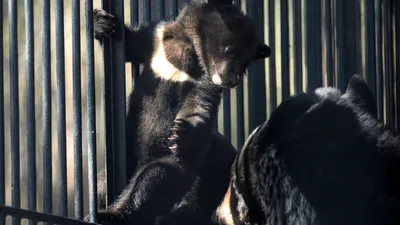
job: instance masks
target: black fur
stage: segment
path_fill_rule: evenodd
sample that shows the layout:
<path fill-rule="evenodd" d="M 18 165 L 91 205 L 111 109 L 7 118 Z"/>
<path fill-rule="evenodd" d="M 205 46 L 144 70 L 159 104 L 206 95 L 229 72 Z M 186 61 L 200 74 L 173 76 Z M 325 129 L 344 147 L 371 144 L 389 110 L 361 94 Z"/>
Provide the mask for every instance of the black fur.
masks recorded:
<path fill-rule="evenodd" d="M 400 146 L 399 137 L 386 128 L 376 117 L 376 107 L 372 93 L 360 75 L 354 75 L 350 81 L 346 93 L 342 95 L 336 88 L 318 88 L 314 94 L 302 94 L 291 97 L 282 103 L 271 115 L 270 120 L 259 127 L 248 140 L 247 144 L 237 158 L 231 170 L 231 184 L 224 200 L 217 209 L 216 216 L 221 224 L 289 224 L 307 225 L 311 224 L 326 225 L 336 224 L 351 225 L 394 225 L 400 223 L 400 179 L 398 175 L 400 167 Z"/>
<path fill-rule="evenodd" d="M 256 31 L 250 19 L 232 5 L 232 1 L 226 0 L 209 0 L 210 4 L 205 4 L 206 1 L 197 0 L 188 5 L 205 5 L 201 9 L 194 7 L 186 7 L 181 12 L 175 22 L 168 22 L 169 33 L 176 36 L 170 40 L 181 45 L 185 43 L 192 48 L 195 48 L 195 53 L 201 55 L 199 59 L 202 69 L 208 69 L 207 74 L 211 75 L 217 72 L 221 75 L 224 87 L 234 87 L 239 83 L 248 65 L 254 60 L 266 58 L 271 54 L 271 49 L 266 45 L 261 43 L 256 36 Z M 124 30 L 125 36 L 125 49 L 126 61 L 137 64 L 148 63 L 154 52 L 154 48 L 159 44 L 154 39 L 156 28 L 160 22 L 150 22 L 139 27 L 133 28 L 126 26 Z M 114 33 L 114 16 L 100 9 L 94 9 L 94 37 L 100 41 L 104 38 L 107 38 Z M 189 57 L 185 54 L 185 58 L 169 55 L 168 59 L 181 69 L 186 66 L 178 64 L 190 61 L 194 57 Z M 224 51 L 228 49 L 234 49 L 228 54 Z M 197 68 L 189 68 L 185 69 L 197 71 Z M 202 43 L 192 44 L 201 40 Z M 196 77 L 195 73 L 190 76 Z M 177 45 L 173 43 L 169 46 Z M 209 58 L 210 54 L 214 57 Z"/>
<path fill-rule="evenodd" d="M 126 27 L 126 60 L 137 63 L 144 63 L 144 69 L 134 90 L 130 95 L 127 118 L 127 174 L 130 179 L 128 186 L 114 203 L 106 209 L 102 208 L 97 215 L 99 224 L 209 224 L 212 212 L 216 207 L 228 185 L 229 177 L 229 169 L 236 155 L 233 147 L 218 133 L 212 127 L 216 118 L 223 86 L 233 87 L 237 85 L 249 63 L 257 59 L 268 57 L 270 53 L 269 48 L 258 40 L 250 20 L 231 4 L 208 4 L 204 2 L 196 2 L 185 7 L 175 21 L 157 23 L 137 30 Z M 107 38 L 113 29 L 113 17 L 103 10 L 94 10 L 94 32 L 97 39 Z M 188 74 L 184 80 L 166 78 L 163 73 L 169 69 L 158 70 L 166 61 L 181 74 Z M 104 203 L 104 185 L 99 182 L 99 202 Z M 222 83 L 215 82 L 211 76 L 216 73 L 220 76 Z M 154 64 L 160 55 L 160 48 L 164 53 L 161 63 Z M 226 51 L 227 46 L 231 47 L 230 51 Z"/>

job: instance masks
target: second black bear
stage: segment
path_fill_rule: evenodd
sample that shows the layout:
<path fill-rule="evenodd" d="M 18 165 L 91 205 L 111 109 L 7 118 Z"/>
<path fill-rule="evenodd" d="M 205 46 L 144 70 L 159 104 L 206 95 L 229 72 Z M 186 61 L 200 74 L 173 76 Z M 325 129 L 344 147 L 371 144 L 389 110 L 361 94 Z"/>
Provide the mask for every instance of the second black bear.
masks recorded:
<path fill-rule="evenodd" d="M 400 180 L 399 176 L 400 166 L 400 137 L 389 130 L 376 118 L 376 107 L 373 95 L 361 76 L 356 75 L 351 78 L 345 94 L 341 95 L 336 88 L 319 88 L 312 94 L 299 94 L 284 101 L 271 115 L 270 119 L 255 130 L 250 136 L 231 169 L 231 182 L 224 199 L 216 211 L 215 218 L 221 225 L 262 224 L 271 225 L 275 224 L 290 225 L 332 225 L 336 224 L 349 225 L 394 225 L 400 223 Z"/>

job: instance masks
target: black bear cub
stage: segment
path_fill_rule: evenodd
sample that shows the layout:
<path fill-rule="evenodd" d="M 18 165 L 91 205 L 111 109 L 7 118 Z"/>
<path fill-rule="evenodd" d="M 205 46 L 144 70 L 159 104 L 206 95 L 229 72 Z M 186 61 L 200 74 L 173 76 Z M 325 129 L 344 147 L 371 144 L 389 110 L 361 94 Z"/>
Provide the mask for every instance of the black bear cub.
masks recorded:
<path fill-rule="evenodd" d="M 214 217 L 221 225 L 258 224 L 308 225 L 312 224 L 321 225 L 391 225 L 400 224 L 400 180 L 399 176 L 400 166 L 400 137 L 389 130 L 376 118 L 376 107 L 373 95 L 361 76 L 354 74 L 349 83 L 348 88 L 343 96 L 336 88 L 319 88 L 312 94 L 301 94 L 293 96 L 283 102 L 271 115 L 270 119 L 253 131 L 232 167 L 230 184 L 224 199 L 215 212 Z"/>
<path fill-rule="evenodd" d="M 215 1 L 208 3 L 201 0 L 186 5 L 174 21 L 154 23 L 148 26 L 137 29 L 126 28 L 126 61 L 144 64 L 144 68 L 129 99 L 126 128 L 127 146 L 127 174 L 130 180 L 128 185 L 115 202 L 105 210 L 103 205 L 97 216 L 97 222 L 103 224 L 211 224 L 211 214 L 221 200 L 229 182 L 229 171 L 236 154 L 232 145 L 213 128 L 221 98 L 221 92 L 224 87 L 232 88 L 238 85 L 242 78 L 248 65 L 254 60 L 267 58 L 270 54 L 270 49 L 257 38 L 256 31 L 249 18 L 233 5 L 231 1 Z M 100 40 L 110 35 L 113 27 L 112 16 L 103 10 L 94 10 L 95 38 Z M 104 198 L 103 188 L 99 193 L 101 203 Z M 104 187 L 99 181 L 99 187 Z"/>

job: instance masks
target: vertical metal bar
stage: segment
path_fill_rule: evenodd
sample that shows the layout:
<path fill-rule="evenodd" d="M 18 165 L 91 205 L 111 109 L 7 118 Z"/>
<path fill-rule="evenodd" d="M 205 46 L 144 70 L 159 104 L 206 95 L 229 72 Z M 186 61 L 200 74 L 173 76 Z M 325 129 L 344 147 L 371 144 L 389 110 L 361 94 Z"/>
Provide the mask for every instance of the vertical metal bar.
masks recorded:
<path fill-rule="evenodd" d="M 376 59 L 376 64 L 377 90 L 376 94 L 377 100 L 378 114 L 378 118 L 382 120 L 383 118 L 383 77 L 382 60 L 381 55 L 382 57 L 382 36 L 381 17 L 382 13 L 381 12 L 381 0 L 376 0 L 374 8 L 375 12 L 375 23 L 376 53 L 377 61 Z"/>
<path fill-rule="evenodd" d="M 302 82 L 303 84 L 302 75 L 303 74 L 302 67 L 302 28 L 301 7 L 301 0 L 292 0 L 293 2 L 292 4 L 294 8 L 292 9 L 294 24 L 293 22 L 294 34 L 294 47 L 293 45 L 294 51 L 293 59 L 294 61 L 294 87 L 295 93 L 303 92 L 302 91 Z"/>
<path fill-rule="evenodd" d="M 138 0 L 131 0 L 131 26 L 134 27 L 138 26 L 139 22 L 139 11 Z M 133 64 L 132 62 L 132 87 L 134 90 L 136 84 L 139 77 L 140 72 L 140 68 L 138 64 Z"/>
<path fill-rule="evenodd" d="M 270 111 L 271 111 L 276 108 L 277 104 L 276 77 L 276 62 L 275 55 L 273 52 L 269 58 L 268 57 L 269 65 L 269 93 L 270 99 L 269 97 Z M 268 7 L 268 43 L 273 49 L 275 45 L 275 6 L 274 1 L 276 0 L 269 0 L 267 1 Z"/>
<path fill-rule="evenodd" d="M 400 31 L 400 2 L 396 1 L 395 4 L 395 30 L 398 32 L 395 32 L 396 36 L 396 43 L 396 56 L 395 54 L 396 62 L 396 100 L 400 100 L 400 91 L 398 91 L 400 87 L 400 32 L 397 31 Z M 397 103 L 397 132 L 399 132 L 400 128 L 400 105 L 398 101 Z"/>
<path fill-rule="evenodd" d="M 93 18 L 92 14 L 93 10 L 93 0 L 86 0 L 85 10 L 86 24 L 86 76 L 87 96 L 88 112 L 87 110 L 88 118 L 88 132 L 88 172 L 89 194 L 89 210 L 90 222 L 95 222 L 97 211 L 97 173 L 96 166 L 97 168 L 96 157 L 96 120 L 95 85 L 94 62 L 94 50 L 93 27 Z"/>
<path fill-rule="evenodd" d="M 245 134 L 244 129 L 244 103 L 243 82 L 236 87 L 236 92 L 237 118 L 237 148 L 239 152 L 244 143 Z M 234 3 L 236 7 L 241 8 L 241 1 L 239 0 L 235 0 Z"/>
<path fill-rule="evenodd" d="M 288 0 L 281 0 L 280 2 L 281 28 L 281 76 L 282 100 L 284 100 L 289 97 L 290 93 L 290 81 L 289 76 L 290 78 L 289 69 L 290 65 L 289 64 L 289 31 L 288 10 Z"/>
<path fill-rule="evenodd" d="M 114 156 L 115 174 L 119 174 L 115 178 L 115 193 L 119 195 L 126 186 L 126 153 L 125 149 L 126 145 L 125 134 L 126 136 L 125 121 L 126 112 L 125 105 L 125 55 L 125 44 L 124 25 L 123 21 L 124 15 L 124 6 L 123 1 L 112 1 L 112 7 L 114 10 L 114 15 L 119 18 L 120 22 L 116 24 L 116 33 L 115 38 L 112 44 L 113 52 L 113 97 L 114 109 L 113 113 L 114 129 Z M 144 1 L 149 4 L 150 4 L 150 1 Z"/>
<path fill-rule="evenodd" d="M 393 29 L 391 21 L 392 17 L 391 10 L 391 0 L 384 0 L 383 5 L 383 36 L 384 56 L 383 54 L 384 60 L 384 73 L 385 79 L 384 83 L 385 87 L 385 98 L 386 106 L 385 104 L 386 112 L 386 124 L 391 127 L 394 127 L 394 101 L 393 97 L 394 97 L 393 83 L 394 81 L 392 71 L 392 60 L 391 56 L 392 52 L 392 34 L 391 30 Z"/>
<path fill-rule="evenodd" d="M 50 0 L 43 0 L 42 3 L 42 52 L 43 65 L 42 78 L 42 104 L 43 138 L 43 167 L 44 197 L 44 213 L 52 214 L 52 144 L 52 140 L 51 133 L 52 135 L 51 124 L 51 74 L 50 31 Z"/>
<path fill-rule="evenodd" d="M 144 0 L 143 3 L 143 19 L 144 23 L 147 23 L 151 21 L 151 0 Z"/>
<path fill-rule="evenodd" d="M 74 132 L 74 185 L 75 191 L 74 204 L 75 218 L 79 220 L 83 220 L 83 184 L 82 145 L 82 119 L 81 96 L 81 56 L 80 49 L 81 45 L 80 28 L 80 0 L 72 0 L 72 27 L 73 57 L 73 69 L 72 73 L 73 79 L 73 110 Z"/>
<path fill-rule="evenodd" d="M 358 74 L 361 72 L 360 49 L 360 45 L 361 45 L 360 41 L 361 37 L 360 24 L 360 12 L 359 1 L 344 1 L 344 9 L 343 7 L 344 14 L 344 18 L 347 18 L 343 24 L 344 28 L 344 33 L 342 34 L 344 39 L 344 46 L 343 50 L 345 58 L 343 61 L 344 69 L 344 84 L 346 89 L 351 76 L 356 73 Z"/>
<path fill-rule="evenodd" d="M 366 48 L 365 49 L 365 55 L 366 59 L 365 62 L 366 79 L 374 95 L 376 96 L 376 80 L 377 76 L 376 69 L 376 55 L 375 50 L 376 46 L 375 39 L 375 29 L 374 22 L 375 18 L 374 7 L 374 0 L 365 0 L 364 2 L 365 8 L 365 12 L 364 21 L 366 33 L 365 38 L 366 36 L 365 44 Z"/>
<path fill-rule="evenodd" d="M 65 78 L 64 47 L 64 23 L 63 0 L 56 0 L 55 3 L 56 43 L 56 53 L 57 93 L 57 119 L 58 149 L 58 153 L 59 191 L 59 212 L 60 216 L 67 216 L 68 212 L 67 202 L 67 175 L 66 168 L 67 170 L 66 159 L 66 128 L 65 97 Z"/>
<path fill-rule="evenodd" d="M 132 27 L 137 27 L 139 23 L 139 9 L 138 0 L 131 0 L 130 3 L 131 3 L 130 7 L 131 19 L 130 17 Z M 132 91 L 134 90 L 140 75 L 140 66 L 139 64 L 131 63 L 132 69 Z M 132 177 L 133 171 L 127 165 L 126 171 L 126 175 L 128 180 Z M 130 159 L 134 156 L 131 155 L 135 153 L 131 151 L 127 151 L 126 154 L 126 163 L 128 164 Z M 127 37 L 126 34 L 125 37 Z"/>
<path fill-rule="evenodd" d="M 329 86 L 333 86 L 334 80 L 333 75 L 333 64 L 332 41 L 332 23 L 331 4 L 331 0 L 325 0 L 324 3 L 324 11 L 325 23 L 324 30 L 325 50 L 326 69 L 327 81 L 327 85 Z"/>
<path fill-rule="evenodd" d="M 152 20 L 151 15 L 151 0 L 144 0 L 143 3 L 142 22 L 142 23 L 147 24 Z M 139 71 L 143 71 L 143 65 L 140 65 L 139 67 Z"/>
<path fill-rule="evenodd" d="M 178 12 L 178 4 L 177 0 L 169 0 L 169 15 L 170 19 L 171 19 L 175 18 Z"/>
<path fill-rule="evenodd" d="M 306 54 L 307 76 L 307 92 L 312 92 L 316 88 L 322 86 L 322 60 L 321 31 L 321 0 L 313 0 L 307 4 L 306 17 L 307 24 L 306 27 Z"/>
<path fill-rule="evenodd" d="M 335 50 L 336 60 L 335 68 L 336 66 L 336 85 L 342 92 L 346 89 L 346 85 L 344 81 L 344 16 L 343 12 L 344 8 L 343 4 L 343 0 L 336 0 L 335 3 L 335 25 L 336 29 L 335 34 L 336 46 Z"/>
<path fill-rule="evenodd" d="M 223 131 L 225 138 L 227 138 L 228 141 L 231 142 L 231 93 L 229 88 L 225 88 L 223 91 Z M 236 6 L 238 6 L 236 2 L 235 1 Z M 243 91 L 241 94 L 242 94 L 243 97 Z M 238 104 L 237 107 L 239 107 Z M 244 105 L 240 106 L 243 107 L 243 106 Z"/>
<path fill-rule="evenodd" d="M 156 9 L 157 14 L 157 18 L 160 20 L 163 20 L 165 17 L 165 0 L 156 0 L 156 4 L 157 10 Z"/>
<path fill-rule="evenodd" d="M 1 205 L 5 205 L 5 151 L 4 134 L 5 136 L 4 127 L 4 80 L 3 51 L 3 24 L 1 21 L 0 26 L 0 203 Z M 0 0 L 0 20 L 3 21 L 3 0 Z M 0 225 L 5 225 L 5 215 L 0 215 Z"/>
<path fill-rule="evenodd" d="M 113 139 L 114 130 L 113 123 L 113 91 L 112 87 L 113 77 L 111 72 L 112 70 L 111 44 L 111 39 L 104 39 L 103 42 L 103 79 L 104 93 L 104 100 L 105 114 L 104 112 L 105 128 L 104 132 L 105 134 L 105 159 L 106 181 L 107 193 L 106 204 L 107 206 L 113 201 L 115 196 L 114 191 L 114 178 Z M 110 1 L 106 0 L 102 0 L 102 8 L 107 11 L 111 13 L 111 8 Z"/>
<path fill-rule="evenodd" d="M 360 10 L 358 1 L 335 0 L 335 29 L 336 50 L 335 48 L 336 62 L 335 66 L 336 74 L 336 85 L 343 93 L 346 89 L 349 80 L 353 73 L 360 73 L 361 66 L 360 59 L 360 25 L 359 27 Z M 352 18 L 347 20 L 343 18 Z"/>
<path fill-rule="evenodd" d="M 244 143 L 245 136 L 244 127 L 244 100 L 243 87 L 243 83 L 241 83 L 236 89 L 236 94 L 237 114 L 237 148 L 239 151 L 242 147 Z"/>
<path fill-rule="evenodd" d="M 18 79 L 18 17 L 17 13 L 18 11 L 17 0 L 9 0 L 8 3 L 9 29 L 9 45 L 10 67 L 10 94 L 11 110 L 10 114 L 11 132 L 11 148 L 12 178 L 12 206 L 19 208 L 20 206 L 20 163 L 19 128 L 19 104 Z M 13 216 L 12 220 L 12 224 L 15 225 L 20 224 L 20 219 Z"/>
<path fill-rule="evenodd" d="M 35 87 L 34 64 L 34 34 L 33 11 L 33 0 L 25 0 L 25 9 L 26 43 L 26 52 L 27 74 L 27 163 L 28 185 L 28 209 L 32 211 L 36 211 L 36 189 L 37 191 L 36 182 L 36 133 L 35 129 L 36 125 L 35 110 Z M 29 220 L 29 225 L 37 224 L 36 222 Z"/>
<path fill-rule="evenodd" d="M 249 99 L 249 130 L 253 130 L 260 124 L 265 121 L 266 117 L 266 106 L 265 83 L 265 60 L 257 60 L 253 65 L 249 67 L 248 72 L 248 77 L 249 91 L 248 95 Z M 258 32 L 257 31 L 260 40 L 264 40 L 264 25 L 263 21 L 264 17 L 264 1 L 246 1 L 247 11 L 249 16 L 252 20 Z"/>
<path fill-rule="evenodd" d="M 231 109 L 230 102 L 231 97 L 230 94 L 230 90 L 229 88 L 225 88 L 223 91 L 223 129 L 224 135 L 227 139 L 227 140 L 231 141 L 231 116 L 230 107 Z"/>
<path fill-rule="evenodd" d="M 138 0 L 132 0 L 130 1 L 131 15 L 131 22 L 132 26 L 137 26 L 139 22 L 139 7 Z"/>

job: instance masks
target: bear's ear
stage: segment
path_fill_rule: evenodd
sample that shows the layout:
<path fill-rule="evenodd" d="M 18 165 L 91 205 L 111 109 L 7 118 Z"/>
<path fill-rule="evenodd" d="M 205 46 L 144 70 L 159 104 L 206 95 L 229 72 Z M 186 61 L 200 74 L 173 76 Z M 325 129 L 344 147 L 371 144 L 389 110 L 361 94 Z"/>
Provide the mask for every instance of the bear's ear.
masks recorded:
<path fill-rule="evenodd" d="M 345 94 L 344 97 L 350 100 L 352 103 L 365 110 L 374 116 L 377 117 L 377 108 L 375 100 L 373 93 L 363 78 L 363 77 L 358 74 L 354 74 L 349 81 L 347 89 Z"/>
<path fill-rule="evenodd" d="M 207 2 L 214 5 L 219 4 L 229 5 L 233 4 L 233 0 L 208 0 Z"/>
<path fill-rule="evenodd" d="M 173 23 L 168 24 L 164 27 L 163 32 L 163 41 L 166 41 L 177 38 L 183 34 L 184 33 L 182 29 L 178 23 L 177 22 L 173 22 Z"/>
<path fill-rule="evenodd" d="M 162 43 L 165 53 L 166 58 L 175 65 L 182 65 L 182 59 L 189 57 L 188 53 L 193 51 L 192 43 L 191 43 L 186 34 L 182 28 L 178 23 L 174 22 L 174 23 L 169 24 L 164 27 Z"/>

